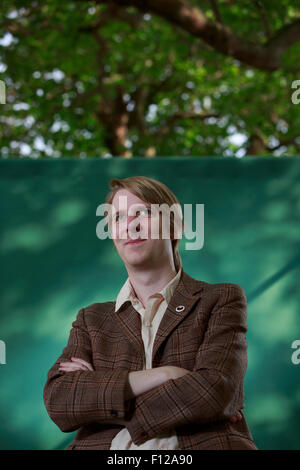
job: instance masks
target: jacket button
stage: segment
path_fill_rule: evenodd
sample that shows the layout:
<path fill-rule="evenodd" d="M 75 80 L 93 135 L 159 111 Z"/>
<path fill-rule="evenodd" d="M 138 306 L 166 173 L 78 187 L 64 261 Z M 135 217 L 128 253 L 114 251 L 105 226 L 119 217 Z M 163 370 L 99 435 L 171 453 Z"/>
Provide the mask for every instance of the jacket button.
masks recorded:
<path fill-rule="evenodd" d="M 118 416 L 118 412 L 115 410 L 111 410 L 111 415 L 114 416 Z"/>

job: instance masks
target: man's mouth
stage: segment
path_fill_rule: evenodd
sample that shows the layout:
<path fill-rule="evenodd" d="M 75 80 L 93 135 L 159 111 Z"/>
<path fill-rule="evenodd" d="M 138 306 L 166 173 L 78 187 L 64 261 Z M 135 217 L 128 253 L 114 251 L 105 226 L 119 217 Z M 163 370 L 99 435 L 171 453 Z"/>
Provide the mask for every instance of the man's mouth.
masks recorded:
<path fill-rule="evenodd" d="M 137 239 L 133 240 L 128 240 L 130 241 L 126 242 L 126 245 L 135 245 L 140 244 L 145 241 L 147 240 L 145 239 Z"/>

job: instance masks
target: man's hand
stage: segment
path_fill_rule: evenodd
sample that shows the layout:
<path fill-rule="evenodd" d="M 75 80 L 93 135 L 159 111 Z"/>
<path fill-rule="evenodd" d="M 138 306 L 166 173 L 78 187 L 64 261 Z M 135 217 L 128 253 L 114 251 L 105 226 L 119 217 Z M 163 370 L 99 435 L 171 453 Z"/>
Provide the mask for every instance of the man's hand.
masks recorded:
<path fill-rule="evenodd" d="M 236 411 L 238 412 L 233 416 L 230 418 L 229 419 L 230 422 L 235 423 L 241 421 L 243 418 L 243 416 L 241 412 L 240 411 Z M 245 407 L 243 405 L 241 409 Z"/>
<path fill-rule="evenodd" d="M 168 365 L 170 366 L 164 366 L 168 379 L 176 379 L 181 377 L 185 375 L 191 371 L 189 370 L 175 366 Z"/>
<path fill-rule="evenodd" d="M 71 357 L 72 362 L 61 362 L 60 365 L 59 370 L 67 372 L 71 371 L 82 370 L 88 370 L 92 371 L 94 370 L 91 364 L 79 358 Z"/>

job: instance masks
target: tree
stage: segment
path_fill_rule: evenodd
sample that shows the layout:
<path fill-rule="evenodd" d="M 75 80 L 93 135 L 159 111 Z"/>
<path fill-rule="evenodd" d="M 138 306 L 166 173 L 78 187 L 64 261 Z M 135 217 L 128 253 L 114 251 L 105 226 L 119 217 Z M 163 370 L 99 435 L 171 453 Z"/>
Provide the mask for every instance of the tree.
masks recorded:
<path fill-rule="evenodd" d="M 172 1 L 70 1 L 5 1 L 1 4 L 0 38 L 0 78 L 6 82 L 7 104 L 1 106 L 1 153 L 2 157 L 27 155 L 31 157 L 52 156 L 129 156 L 184 155 L 236 155 L 297 154 L 300 150 L 299 126 L 300 108 L 291 101 L 293 81 L 299 77 L 300 30 L 296 2 L 285 0 L 274 6 L 270 0 L 236 2 L 232 0 L 192 2 Z"/>

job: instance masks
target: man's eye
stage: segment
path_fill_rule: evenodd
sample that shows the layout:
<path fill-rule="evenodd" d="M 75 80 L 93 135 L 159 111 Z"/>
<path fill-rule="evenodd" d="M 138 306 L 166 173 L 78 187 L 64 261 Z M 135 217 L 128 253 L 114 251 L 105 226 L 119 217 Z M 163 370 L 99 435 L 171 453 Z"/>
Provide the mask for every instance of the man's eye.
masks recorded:
<path fill-rule="evenodd" d="M 149 215 L 151 215 L 151 209 L 149 208 L 145 208 L 147 209 L 143 209 L 139 212 L 144 212 L 148 214 Z"/>
<path fill-rule="evenodd" d="M 139 211 L 137 211 L 137 215 L 142 214 L 140 213 L 145 213 L 145 215 L 151 215 L 151 208 L 145 208 L 147 209 L 142 209 Z M 120 218 L 125 217 L 124 214 L 118 214 L 115 216 L 115 220 L 116 222 L 120 221 Z"/>

